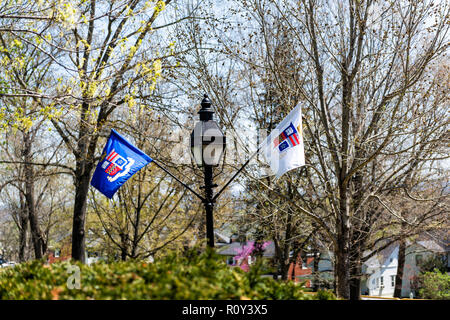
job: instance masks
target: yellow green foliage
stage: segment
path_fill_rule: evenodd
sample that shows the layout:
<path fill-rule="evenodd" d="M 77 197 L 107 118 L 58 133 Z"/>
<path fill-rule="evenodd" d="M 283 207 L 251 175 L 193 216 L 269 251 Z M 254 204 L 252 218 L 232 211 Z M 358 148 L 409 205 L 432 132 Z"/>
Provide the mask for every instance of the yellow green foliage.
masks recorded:
<path fill-rule="evenodd" d="M 138 261 L 105 263 L 101 262 L 89 266 L 76 263 L 80 269 L 80 287 L 71 289 L 67 284 L 73 273 L 68 271 L 75 263 L 65 262 L 46 265 L 38 261 L 23 264 L 0 272 L 0 299 L 162 299 L 273 299 L 278 300 L 282 299 L 303 300 L 316 299 L 315 295 L 305 295 L 302 287 L 290 281 L 286 282 L 278 282 L 270 278 L 262 277 L 256 268 L 247 273 L 238 268 L 231 268 L 224 263 L 222 257 L 212 252 L 206 252 L 201 255 L 192 250 L 184 256 L 170 255 L 153 263 Z M 320 297 L 325 299 L 325 294 Z M 327 297 L 333 298 L 331 294 Z"/>

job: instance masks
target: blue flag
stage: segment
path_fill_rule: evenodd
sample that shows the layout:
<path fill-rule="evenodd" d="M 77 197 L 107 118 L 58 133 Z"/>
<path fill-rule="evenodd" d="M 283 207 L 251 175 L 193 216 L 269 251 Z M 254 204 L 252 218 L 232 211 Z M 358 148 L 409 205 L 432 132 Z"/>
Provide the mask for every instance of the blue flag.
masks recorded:
<path fill-rule="evenodd" d="M 91 184 L 94 187 L 107 197 L 111 199 L 117 190 L 133 175 L 142 168 L 152 161 L 152 159 L 139 149 L 130 143 L 116 131 L 112 129 L 108 140 L 105 146 L 100 160 L 92 177 Z"/>

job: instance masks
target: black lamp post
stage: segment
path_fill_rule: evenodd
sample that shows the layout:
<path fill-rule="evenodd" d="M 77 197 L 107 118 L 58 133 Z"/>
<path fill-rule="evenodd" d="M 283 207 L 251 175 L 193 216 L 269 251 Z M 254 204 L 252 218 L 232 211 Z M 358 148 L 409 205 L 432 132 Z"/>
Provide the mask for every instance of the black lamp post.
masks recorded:
<path fill-rule="evenodd" d="M 159 160 L 153 159 L 153 162 L 161 169 L 172 177 L 205 203 L 206 218 L 207 240 L 208 247 L 213 248 L 214 244 L 213 206 L 215 201 L 221 194 L 249 163 L 254 156 L 260 151 L 261 144 L 255 153 L 252 154 L 242 166 L 215 195 L 212 189 L 218 185 L 213 184 L 213 168 L 219 165 L 226 146 L 226 138 L 222 131 L 213 119 L 214 111 L 211 106 L 211 102 L 206 94 L 201 103 L 201 110 L 198 112 L 200 116 L 200 121 L 196 123 L 190 137 L 192 158 L 198 167 L 203 168 L 204 174 L 204 183 L 205 195 L 204 197 L 199 194 L 188 185 L 183 182 L 174 175 L 168 170 L 164 166 Z"/>
<path fill-rule="evenodd" d="M 203 168 L 204 174 L 204 182 L 205 196 L 203 200 L 205 205 L 206 217 L 206 234 L 209 248 L 214 246 L 213 206 L 215 199 L 213 196 L 213 188 L 217 186 L 213 182 L 213 167 L 218 166 L 224 152 L 226 144 L 226 137 L 213 119 L 214 112 L 211 106 L 211 102 L 206 94 L 201 103 L 201 109 L 198 113 L 200 116 L 200 121 L 196 123 L 195 127 L 191 134 L 191 150 L 193 159 L 197 166 Z"/>

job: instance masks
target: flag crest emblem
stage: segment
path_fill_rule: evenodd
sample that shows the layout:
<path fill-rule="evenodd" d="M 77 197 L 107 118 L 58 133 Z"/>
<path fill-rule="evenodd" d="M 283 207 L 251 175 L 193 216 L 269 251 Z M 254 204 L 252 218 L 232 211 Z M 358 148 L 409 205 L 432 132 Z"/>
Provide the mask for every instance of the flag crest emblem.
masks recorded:
<path fill-rule="evenodd" d="M 113 149 L 103 161 L 101 166 L 108 175 L 107 179 L 111 182 L 117 180 L 117 178 L 126 174 L 134 163 L 133 159 L 129 157 L 127 159 L 119 154 Z"/>
<path fill-rule="evenodd" d="M 298 131 L 295 127 L 292 122 L 291 122 L 287 128 L 283 130 L 283 131 L 279 136 L 274 139 L 274 147 L 278 147 L 279 151 L 281 152 L 287 150 L 288 148 L 296 146 L 300 144 L 300 140 L 301 138 L 299 135 Z"/>
<path fill-rule="evenodd" d="M 129 178 L 146 165 L 152 161 L 152 159 L 139 149 L 133 145 L 112 128 L 110 136 L 105 146 L 99 163 L 98 164 L 91 181 L 91 185 L 97 189 L 102 193 L 110 199 L 115 193 Z"/>

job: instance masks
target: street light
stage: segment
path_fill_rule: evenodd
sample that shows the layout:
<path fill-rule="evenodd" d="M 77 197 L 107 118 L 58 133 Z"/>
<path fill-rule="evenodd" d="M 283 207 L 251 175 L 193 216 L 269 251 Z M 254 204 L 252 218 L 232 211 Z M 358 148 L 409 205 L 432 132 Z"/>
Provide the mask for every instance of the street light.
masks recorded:
<path fill-rule="evenodd" d="M 211 106 L 211 102 L 206 94 L 201 103 L 201 109 L 198 113 L 200 116 L 200 121 L 196 123 L 195 127 L 191 134 L 191 148 L 192 158 L 198 167 L 203 168 L 204 174 L 204 181 L 205 197 L 203 201 L 205 205 L 206 217 L 206 224 L 208 244 L 209 247 L 214 247 L 213 212 L 213 204 L 215 200 L 212 189 L 217 186 L 213 182 L 213 167 L 218 166 L 224 152 L 226 144 L 226 138 L 222 131 L 213 119 L 214 111 Z"/>
<path fill-rule="evenodd" d="M 205 204 L 206 218 L 206 229 L 207 243 L 210 248 L 214 247 L 213 210 L 213 205 L 215 201 L 222 193 L 249 163 L 254 156 L 260 151 L 261 147 L 259 145 L 257 151 L 253 153 L 241 167 L 215 195 L 213 195 L 213 188 L 218 186 L 213 183 L 213 167 L 218 166 L 225 150 L 226 144 L 226 138 L 222 131 L 213 119 L 214 111 L 211 106 L 211 102 L 206 94 L 201 103 L 201 109 L 198 113 L 200 116 L 200 120 L 195 126 L 190 138 L 191 146 L 191 153 L 193 160 L 199 168 L 203 168 L 204 174 L 204 183 L 205 195 L 204 197 L 198 193 L 178 178 L 168 170 L 164 166 L 159 160 L 153 159 L 153 162 L 161 169 L 173 178 L 200 199 Z"/>

